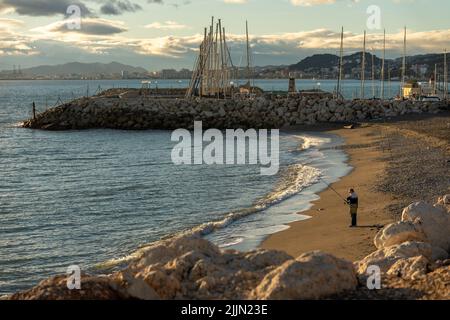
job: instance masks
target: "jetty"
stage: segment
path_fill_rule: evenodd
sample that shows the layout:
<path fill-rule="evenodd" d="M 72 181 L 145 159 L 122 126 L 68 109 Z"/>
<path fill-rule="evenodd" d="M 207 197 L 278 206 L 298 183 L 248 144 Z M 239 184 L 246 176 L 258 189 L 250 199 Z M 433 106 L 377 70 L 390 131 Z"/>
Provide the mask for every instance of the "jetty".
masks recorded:
<path fill-rule="evenodd" d="M 251 48 L 248 22 L 246 22 L 245 45 L 246 63 L 245 70 L 246 84 L 238 85 L 239 68 L 234 65 L 228 44 L 226 30 L 220 18 L 217 22 L 212 17 L 210 26 L 205 29 L 189 88 L 181 89 L 171 89 L 142 87 L 141 89 L 110 89 L 91 97 L 81 98 L 65 103 L 39 114 L 33 113 L 33 118 L 24 122 L 22 127 L 35 129 L 54 130 L 64 130 L 102 128 L 131 130 L 192 128 L 195 121 L 202 121 L 204 128 L 231 129 L 246 128 L 263 129 L 282 128 L 300 125 L 313 125 L 317 123 L 339 123 L 350 124 L 358 122 L 380 120 L 408 114 L 437 113 L 443 110 L 449 110 L 447 95 L 440 101 L 421 101 L 414 99 L 408 99 L 403 89 L 406 85 L 406 27 L 404 36 L 402 70 L 402 99 L 392 100 L 384 100 L 386 31 L 383 38 L 383 57 L 381 77 L 381 99 L 376 99 L 375 84 L 374 56 L 372 52 L 372 100 L 365 99 L 365 90 L 367 51 L 366 31 L 364 31 L 363 48 L 361 63 L 361 78 L 360 99 L 345 100 L 342 94 L 343 80 L 344 27 L 340 34 L 340 47 L 339 72 L 336 89 L 332 94 L 317 90 L 297 90 L 294 78 L 290 78 L 288 91 L 282 94 L 265 92 L 254 86 Z M 391 72 L 388 65 L 388 80 L 391 80 Z M 446 70 L 443 77 L 448 81 L 448 76 Z M 448 67 L 444 53 L 444 67 Z"/>
<path fill-rule="evenodd" d="M 91 129 L 100 128 L 132 130 L 193 128 L 194 121 L 203 121 L 203 128 L 232 129 L 246 128 L 265 129 L 273 129 L 301 125 L 313 125 L 317 123 L 351 123 L 378 120 L 409 114 L 436 113 L 450 108 L 447 101 L 430 102 L 407 100 L 349 100 L 335 99 L 331 96 L 313 94 L 309 95 L 281 96 L 267 94 L 251 99 L 232 98 L 226 99 L 202 98 L 179 99 L 161 96 L 154 98 L 142 89 L 111 89 L 93 97 L 78 99 L 50 109 L 23 123 L 23 127 L 35 129 L 54 130 Z"/>

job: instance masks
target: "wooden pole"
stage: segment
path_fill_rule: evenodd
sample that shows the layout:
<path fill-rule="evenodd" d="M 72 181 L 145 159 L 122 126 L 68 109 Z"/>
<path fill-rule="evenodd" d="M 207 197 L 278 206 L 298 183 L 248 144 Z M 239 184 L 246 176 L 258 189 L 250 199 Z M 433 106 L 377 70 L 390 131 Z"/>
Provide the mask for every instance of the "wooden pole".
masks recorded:
<path fill-rule="evenodd" d="M 365 67 L 366 61 L 365 63 L 366 57 L 366 31 L 364 31 L 363 50 L 362 58 L 361 73 L 361 85 L 360 98 L 363 99 L 365 98 Z"/>
<path fill-rule="evenodd" d="M 343 74 L 343 49 L 344 33 L 344 29 L 342 26 L 341 35 L 340 52 L 339 71 L 338 77 L 337 92 L 337 97 L 338 99 L 341 95 L 341 89 Z"/>
<path fill-rule="evenodd" d="M 381 73 L 381 100 L 384 100 L 385 92 L 385 66 L 386 48 L 386 30 L 384 30 L 383 45 L 383 55 Z"/>
<path fill-rule="evenodd" d="M 376 97 L 375 78 L 375 62 L 374 49 L 372 48 L 371 56 L 372 64 L 372 72 L 371 70 L 372 78 L 372 97 L 374 98 Z"/>
<path fill-rule="evenodd" d="M 224 52 L 223 35 L 223 31 L 221 21 L 221 19 L 219 19 L 219 28 L 220 48 L 220 60 L 221 64 L 220 73 L 220 86 L 222 90 L 224 97 L 226 96 L 226 92 L 225 75 L 225 59 Z"/>
<path fill-rule="evenodd" d="M 449 91 L 448 84 L 448 74 L 447 57 L 447 51 L 448 50 L 444 49 L 444 99 L 447 100 L 448 98 L 448 89 Z"/>
<path fill-rule="evenodd" d="M 390 99 L 392 95 L 391 86 L 391 71 L 389 63 L 388 66 L 388 87 L 389 93 L 389 97 Z"/>
<path fill-rule="evenodd" d="M 33 120 L 36 120 L 36 106 L 34 101 L 33 100 L 32 106 Z"/>
<path fill-rule="evenodd" d="M 437 93 L 437 64 L 435 64 L 434 75 L 433 91 L 433 94 L 436 95 Z"/>
<path fill-rule="evenodd" d="M 251 89 L 252 86 L 251 83 L 251 69 L 250 52 L 249 33 L 248 25 L 248 21 L 246 21 L 246 36 L 247 60 L 247 73 L 248 83 Z"/>
<path fill-rule="evenodd" d="M 405 26 L 404 31 L 404 37 L 403 52 L 402 71 L 402 82 L 401 95 L 402 99 L 404 97 L 404 93 L 403 88 L 405 86 L 406 80 L 406 48 L 407 34 L 407 30 Z"/>

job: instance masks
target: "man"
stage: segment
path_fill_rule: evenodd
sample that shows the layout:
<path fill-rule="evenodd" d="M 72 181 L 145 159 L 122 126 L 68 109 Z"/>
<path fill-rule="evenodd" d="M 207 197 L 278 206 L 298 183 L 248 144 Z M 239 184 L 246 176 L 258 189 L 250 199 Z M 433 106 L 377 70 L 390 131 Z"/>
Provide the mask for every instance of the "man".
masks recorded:
<path fill-rule="evenodd" d="M 357 227 L 357 216 L 359 200 L 358 201 L 358 196 L 355 191 L 354 189 L 350 189 L 349 193 L 349 197 L 347 199 L 347 203 L 350 207 L 351 223 L 351 228 L 356 227 Z"/>

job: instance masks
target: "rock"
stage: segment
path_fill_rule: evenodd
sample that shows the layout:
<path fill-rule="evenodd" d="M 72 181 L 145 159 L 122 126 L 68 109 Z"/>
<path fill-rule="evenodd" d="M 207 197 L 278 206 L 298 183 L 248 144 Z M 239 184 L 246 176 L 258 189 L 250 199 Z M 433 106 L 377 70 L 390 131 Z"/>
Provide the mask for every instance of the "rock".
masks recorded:
<path fill-rule="evenodd" d="M 424 276 L 428 273 L 430 263 L 428 259 L 422 256 L 412 257 L 414 258 L 402 259 L 398 260 L 387 272 L 388 275 L 393 275 L 398 277 L 409 278 L 414 280 Z"/>
<path fill-rule="evenodd" d="M 432 247 L 430 244 L 421 242 L 407 242 L 401 244 L 383 248 L 371 254 L 360 261 L 355 263 L 356 265 L 358 274 L 364 275 L 370 266 L 378 266 L 382 272 L 387 272 L 398 260 L 411 258 L 419 256 L 423 256 L 430 261 L 432 258 Z"/>
<path fill-rule="evenodd" d="M 141 300 L 160 300 L 159 296 L 152 287 L 151 287 L 142 279 L 133 277 L 129 272 L 122 272 L 119 276 L 119 280 L 123 281 L 122 287 L 128 296 Z"/>
<path fill-rule="evenodd" d="M 391 246 L 401 244 L 405 242 L 412 241 L 426 242 L 426 236 L 418 223 L 417 225 L 412 222 L 406 221 L 408 222 L 399 222 L 388 225 L 375 236 L 374 243 L 377 248 L 380 249 Z"/>
<path fill-rule="evenodd" d="M 282 299 L 294 300 L 303 299 L 319 299 L 348 290 L 354 289 L 357 285 L 357 280 L 355 272 L 351 263 L 324 253 L 318 252 L 314 252 L 301 255 L 295 260 L 289 261 L 284 264 L 267 275 L 257 287 L 252 294 L 252 298 L 257 299 L 275 300 Z"/>
<path fill-rule="evenodd" d="M 353 122 L 369 119 L 390 117 L 398 114 L 432 112 L 439 110 L 439 103 L 424 103 L 408 104 L 408 102 L 390 101 L 381 102 L 365 101 L 358 102 L 334 100 L 329 98 L 309 97 L 292 97 L 288 99 L 280 96 L 276 97 L 261 96 L 253 100 L 182 99 L 168 97 L 164 99 L 151 99 L 152 94 L 144 98 L 144 91 L 133 89 L 116 89 L 115 94 L 101 94 L 95 97 L 79 99 L 48 110 L 38 115 L 36 119 L 23 122 L 23 126 L 29 128 L 52 130 L 87 129 L 92 128 L 143 129 L 169 129 L 184 128 L 189 129 L 194 120 L 203 120 L 205 128 L 227 129 L 232 128 L 236 129 L 244 127 L 249 128 L 278 128 L 282 125 L 303 124 L 313 124 L 318 121 L 325 122 Z M 162 89 L 152 92 L 159 95 L 184 95 L 182 89 Z M 149 120 L 142 121 L 143 114 L 147 114 Z M 84 121 L 79 121 L 82 116 L 86 117 Z"/>
<path fill-rule="evenodd" d="M 442 206 L 433 206 L 424 202 L 417 202 L 405 208 L 402 214 L 402 222 L 411 221 L 415 223 L 420 223 L 421 228 L 426 236 L 429 243 L 433 246 L 440 247 L 446 251 L 450 251 L 450 215 Z"/>
<path fill-rule="evenodd" d="M 446 260 L 449 256 L 449 254 L 443 249 L 439 247 L 432 247 L 432 257 L 431 261 Z"/>
<path fill-rule="evenodd" d="M 446 206 L 449 205 L 450 205 L 450 194 L 448 195 L 446 195 L 440 198 L 439 199 L 437 204 Z"/>
<path fill-rule="evenodd" d="M 96 277 L 85 275 L 82 276 L 81 283 L 81 290 L 69 290 L 67 287 L 67 275 L 60 275 L 43 281 L 30 290 L 15 294 L 9 297 L 10 300 L 118 300 L 128 298 L 121 291 L 116 289 L 120 284 L 113 279 L 106 277 Z"/>

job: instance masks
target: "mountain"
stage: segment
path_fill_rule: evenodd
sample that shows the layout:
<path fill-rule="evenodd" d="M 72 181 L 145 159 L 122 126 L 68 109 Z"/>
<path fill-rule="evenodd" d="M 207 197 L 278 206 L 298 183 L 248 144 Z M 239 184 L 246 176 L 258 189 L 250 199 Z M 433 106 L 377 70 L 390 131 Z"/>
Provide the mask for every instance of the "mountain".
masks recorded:
<path fill-rule="evenodd" d="M 37 76 L 55 76 L 70 75 L 74 74 L 86 76 L 94 76 L 100 74 L 120 74 L 124 71 L 129 74 L 138 73 L 140 74 L 149 72 L 147 70 L 141 67 L 134 67 L 116 62 L 112 62 L 107 64 L 99 63 L 86 63 L 74 62 L 60 65 L 48 66 L 50 65 L 40 66 L 21 70 L 24 75 Z"/>
<path fill-rule="evenodd" d="M 289 69 L 291 71 L 314 72 L 319 72 L 324 69 L 336 69 L 339 65 L 339 56 L 331 54 L 318 54 L 306 58 L 296 64 L 290 66 Z M 343 57 L 343 61 L 344 73 L 351 73 L 353 69 L 361 67 L 362 52 L 358 52 L 351 55 L 345 56 Z M 366 53 L 366 67 L 368 71 L 371 67 L 372 63 L 372 54 L 367 52 Z M 383 60 L 374 55 L 374 64 L 376 68 L 380 68 Z M 392 60 L 386 60 L 386 63 L 394 61 Z"/>

